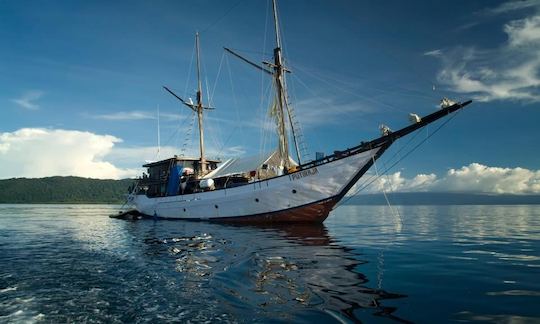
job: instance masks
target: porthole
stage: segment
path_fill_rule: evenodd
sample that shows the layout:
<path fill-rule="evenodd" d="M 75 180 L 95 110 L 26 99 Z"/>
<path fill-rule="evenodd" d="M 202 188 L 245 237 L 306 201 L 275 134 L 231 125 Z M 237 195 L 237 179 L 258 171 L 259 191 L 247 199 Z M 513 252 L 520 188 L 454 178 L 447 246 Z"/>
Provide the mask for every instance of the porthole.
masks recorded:
<path fill-rule="evenodd" d="M 254 199 L 256 200 L 254 201 L 259 202 L 259 199 L 257 198 Z"/>
<path fill-rule="evenodd" d="M 215 208 L 218 209 L 218 205 L 215 205 Z"/>
<path fill-rule="evenodd" d="M 183 208 L 183 211 L 186 212 L 186 208 Z"/>
<path fill-rule="evenodd" d="M 297 192 L 296 188 L 295 190 L 294 188 L 292 191 L 293 194 L 296 194 Z"/>

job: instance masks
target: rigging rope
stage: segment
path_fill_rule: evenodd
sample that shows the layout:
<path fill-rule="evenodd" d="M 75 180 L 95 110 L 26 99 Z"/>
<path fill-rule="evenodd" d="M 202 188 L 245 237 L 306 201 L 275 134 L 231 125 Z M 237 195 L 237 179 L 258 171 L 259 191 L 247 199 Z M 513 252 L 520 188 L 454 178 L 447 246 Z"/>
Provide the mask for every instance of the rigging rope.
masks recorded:
<path fill-rule="evenodd" d="M 386 167 L 394 158 L 399 157 L 399 153 L 409 146 L 420 133 L 419 131 L 414 133 L 414 134 L 405 145 L 401 146 L 392 156 L 385 161 L 383 163 L 383 167 L 386 168 Z M 370 177 L 366 179 L 360 184 L 356 187 L 361 187 L 373 179 L 376 178 L 376 175 L 371 175 Z M 399 144 L 399 141 L 396 143 Z"/>
<path fill-rule="evenodd" d="M 392 212 L 395 216 L 396 214 L 401 226 L 403 224 L 399 212 L 393 208 L 392 207 L 386 193 L 386 191 L 383 186 L 383 188 L 381 188 L 382 191 L 386 202 L 391 212 Z M 372 158 L 375 171 L 377 175 L 377 177 L 380 177 L 378 171 L 378 170 L 374 156 Z M 392 185 L 390 181 L 389 180 L 390 187 L 390 191 L 392 191 Z"/>
<path fill-rule="evenodd" d="M 231 85 L 231 91 L 233 99 L 234 108 L 236 116 L 237 123 L 236 125 L 232 130 L 227 139 L 219 150 L 218 155 L 221 155 L 225 146 L 229 140 L 236 131 L 238 129 L 240 129 L 241 133 L 241 137 L 244 142 L 246 137 L 243 127 L 240 127 L 240 116 L 238 108 L 238 100 L 236 95 L 235 90 L 234 84 L 232 76 L 232 71 L 230 67 L 230 64 L 229 59 L 227 55 L 224 55 L 226 65 L 229 77 L 230 87 Z"/>
<path fill-rule="evenodd" d="M 402 157 L 388 167 L 383 170 L 382 174 L 384 175 L 396 165 L 407 157 L 430 138 L 430 137 L 434 135 L 443 127 L 458 115 L 461 111 L 458 111 L 452 115 L 430 134 L 416 145 L 409 151 L 405 153 Z M 340 202 L 336 207 L 336 208 L 342 205 L 355 196 L 361 191 L 365 189 L 378 179 L 381 175 L 377 175 L 374 179 L 368 182 L 367 184 L 363 185 L 358 189 L 351 195 L 345 199 Z"/>
<path fill-rule="evenodd" d="M 192 68 L 196 50 L 196 44 L 194 44 L 192 51 L 192 53 L 188 70 L 188 76 L 187 81 L 185 85 L 184 94 L 184 98 L 188 97 L 187 94 L 188 84 L 189 86 L 191 78 L 192 72 Z"/>
<path fill-rule="evenodd" d="M 220 60 L 220 62 L 216 78 L 213 89 L 212 88 L 211 96 L 209 96 L 209 106 L 211 101 L 212 103 L 213 101 L 213 100 L 218 82 L 220 77 L 223 63 L 226 53 L 224 51 Z"/>
<path fill-rule="evenodd" d="M 210 137 L 212 140 L 218 152 L 215 158 L 219 157 L 224 146 L 224 145 L 221 139 L 223 138 L 222 133 L 223 133 L 221 127 L 220 123 L 213 121 L 209 118 L 206 118 L 207 125 L 212 126 L 213 131 L 209 132 Z M 215 92 L 220 78 L 224 58 L 226 54 L 222 53 L 218 70 L 211 93 L 209 92 L 210 86 L 209 88 L 207 84 L 208 106 L 211 107 L 216 108 L 213 101 Z M 209 129 L 211 127 L 206 127 Z"/>
<path fill-rule="evenodd" d="M 185 156 L 186 149 L 189 142 L 190 142 L 190 138 L 189 138 L 193 129 L 194 124 L 196 115 L 195 112 L 192 112 L 192 117 L 190 123 L 186 132 L 185 137 L 181 150 L 181 156 Z"/>
<path fill-rule="evenodd" d="M 405 112 L 399 108 L 389 104 L 372 98 L 367 96 L 360 95 L 356 92 L 336 86 L 336 84 L 332 83 L 312 72 L 308 72 L 308 71 L 301 68 L 295 64 L 295 69 L 306 74 L 307 75 L 324 83 L 332 88 L 360 99 L 371 102 L 375 104 L 380 105 L 384 107 L 389 110 L 392 109 L 396 111 Z"/>
<path fill-rule="evenodd" d="M 200 33 L 203 33 L 214 27 L 217 24 L 229 14 L 235 8 L 244 0 L 240 0 L 234 4 L 221 16 L 219 17 L 202 30 Z"/>

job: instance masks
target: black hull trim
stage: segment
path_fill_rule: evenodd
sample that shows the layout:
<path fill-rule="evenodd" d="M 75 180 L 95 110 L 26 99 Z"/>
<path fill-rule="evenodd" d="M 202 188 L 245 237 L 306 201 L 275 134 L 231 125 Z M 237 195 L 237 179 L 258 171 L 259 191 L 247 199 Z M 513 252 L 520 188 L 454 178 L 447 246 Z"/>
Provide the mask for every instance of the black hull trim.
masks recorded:
<path fill-rule="evenodd" d="M 358 181 L 371 167 L 377 159 L 379 159 L 391 145 L 393 143 L 391 142 L 386 142 L 381 148 L 373 157 L 370 161 L 363 166 L 359 171 L 348 183 L 336 197 L 337 201 L 339 202 L 347 193 Z"/>

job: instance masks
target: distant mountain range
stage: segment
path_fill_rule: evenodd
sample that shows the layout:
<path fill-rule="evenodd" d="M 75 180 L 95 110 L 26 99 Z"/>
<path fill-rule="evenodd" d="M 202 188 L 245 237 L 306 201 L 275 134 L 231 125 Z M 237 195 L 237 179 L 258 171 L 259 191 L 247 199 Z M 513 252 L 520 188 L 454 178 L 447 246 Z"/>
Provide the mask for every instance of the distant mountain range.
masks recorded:
<path fill-rule="evenodd" d="M 56 177 L 36 178 L 17 178 L 0 180 L 0 203 L 123 203 L 129 186 L 135 181 L 131 179 L 115 180 L 107 180 L 93 179 L 70 176 L 66 177 L 54 176 Z"/>
<path fill-rule="evenodd" d="M 387 193 L 386 195 L 391 205 L 521 205 L 540 204 L 540 195 L 522 195 L 500 194 L 470 193 L 435 192 L 398 192 L 394 193 Z M 376 194 L 360 194 L 349 198 L 345 203 L 348 204 L 371 205 L 386 205 L 387 201 L 381 192 Z"/>
<path fill-rule="evenodd" d="M 56 176 L 43 178 L 17 178 L 0 180 L 0 203 L 123 203 L 129 186 L 134 183 L 134 179 L 108 180 L 93 179 L 69 176 L 65 177 Z M 540 204 L 540 195 L 512 195 L 506 194 L 500 195 L 476 193 L 414 192 L 408 193 L 388 193 L 387 197 L 392 205 L 499 205 L 534 204 Z M 375 194 L 360 194 L 346 199 L 346 204 L 372 205 L 387 205 L 386 199 L 382 193 Z"/>

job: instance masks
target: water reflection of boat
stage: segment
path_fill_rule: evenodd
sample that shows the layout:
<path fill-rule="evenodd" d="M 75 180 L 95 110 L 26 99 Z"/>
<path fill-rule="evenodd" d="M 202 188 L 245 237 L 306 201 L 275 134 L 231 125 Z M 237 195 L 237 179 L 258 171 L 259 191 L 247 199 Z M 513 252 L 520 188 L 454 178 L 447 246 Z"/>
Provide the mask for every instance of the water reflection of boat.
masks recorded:
<path fill-rule="evenodd" d="M 364 266 L 367 272 L 371 263 L 356 251 L 340 245 L 329 235 L 326 227 L 322 224 L 285 226 L 275 226 L 233 225 L 185 222 L 168 224 L 157 229 L 153 224 L 148 230 L 145 241 L 149 250 L 160 253 L 144 253 L 173 265 L 192 289 L 189 298 L 213 295 L 222 299 L 216 311 L 229 313 L 242 318 L 275 319 L 294 321 L 307 312 L 314 316 L 326 316 L 330 319 L 353 321 L 363 320 L 367 316 L 383 316 L 403 321 L 394 315 L 397 308 L 385 305 L 386 300 L 405 297 L 405 295 L 370 287 L 370 280 L 361 272 Z M 182 232 L 182 236 L 168 234 Z M 137 222 L 142 225 L 151 222 Z"/>

